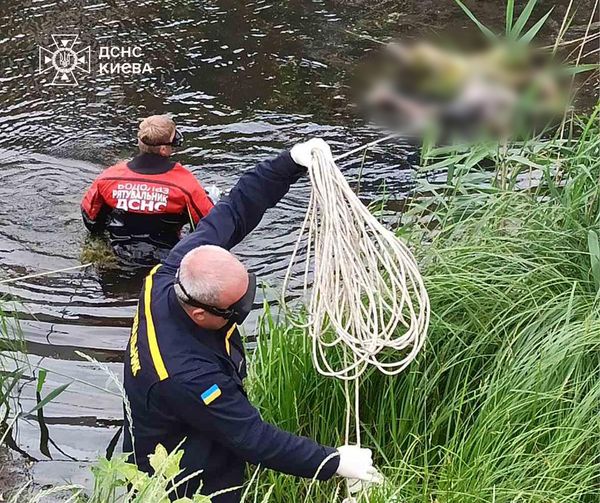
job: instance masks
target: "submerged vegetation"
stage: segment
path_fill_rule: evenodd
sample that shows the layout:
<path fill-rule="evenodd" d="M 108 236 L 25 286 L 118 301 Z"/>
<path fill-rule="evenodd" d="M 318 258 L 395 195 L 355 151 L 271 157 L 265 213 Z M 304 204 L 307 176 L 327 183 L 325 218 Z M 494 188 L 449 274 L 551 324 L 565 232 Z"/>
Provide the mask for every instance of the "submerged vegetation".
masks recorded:
<path fill-rule="evenodd" d="M 118 264 L 117 257 L 108 243 L 102 237 L 89 236 L 86 240 L 81 250 L 80 259 L 83 264 L 91 263 L 101 268 L 115 268 Z"/>

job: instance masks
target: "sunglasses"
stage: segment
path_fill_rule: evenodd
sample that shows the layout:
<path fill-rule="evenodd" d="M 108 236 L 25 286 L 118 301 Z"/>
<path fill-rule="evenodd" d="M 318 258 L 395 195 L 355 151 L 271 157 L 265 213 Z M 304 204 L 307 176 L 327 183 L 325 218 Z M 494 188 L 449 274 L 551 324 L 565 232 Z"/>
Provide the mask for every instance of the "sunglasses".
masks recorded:
<path fill-rule="evenodd" d="M 192 306 L 201 308 L 214 315 L 229 320 L 231 320 L 239 324 L 243 322 L 250 312 L 252 308 L 256 294 L 256 275 L 253 273 L 248 273 L 248 287 L 246 292 L 241 299 L 236 302 L 228 308 L 220 308 L 200 302 L 192 297 L 183 286 L 179 278 L 179 271 L 176 277 L 176 283 L 179 287 L 186 298 L 185 302 Z"/>
<path fill-rule="evenodd" d="M 183 145 L 184 138 L 182 133 L 176 129 L 175 131 L 175 135 L 172 141 L 170 142 L 154 143 L 150 143 L 142 139 L 141 142 L 148 146 L 166 146 L 179 147 Z"/>

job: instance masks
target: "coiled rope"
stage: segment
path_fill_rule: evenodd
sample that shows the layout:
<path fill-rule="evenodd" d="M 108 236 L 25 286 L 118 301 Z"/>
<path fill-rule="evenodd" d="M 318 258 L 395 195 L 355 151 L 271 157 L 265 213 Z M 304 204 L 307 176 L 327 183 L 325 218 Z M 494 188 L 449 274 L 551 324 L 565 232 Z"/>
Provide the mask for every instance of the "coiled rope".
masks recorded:
<path fill-rule="evenodd" d="M 383 226 L 360 201 L 334 162 L 392 137 L 388 136 L 333 159 L 317 149 L 313 150 L 313 160 L 308 172 L 311 185 L 311 193 L 306 214 L 286 274 L 283 291 L 285 292 L 302 245 L 306 242 L 306 257 L 304 265 L 304 282 L 305 294 L 308 289 L 312 263 L 314 267 L 312 288 L 307 301 L 307 323 L 292 322 L 307 329 L 312 342 L 313 363 L 320 374 L 344 380 L 347 406 L 346 425 L 346 443 L 350 443 L 352 410 L 354 410 L 356 444 L 360 445 L 359 390 L 359 379 L 371 365 L 388 375 L 397 375 L 414 360 L 425 341 L 430 315 L 429 299 L 415 259 L 409 249 L 394 233 Z M 354 384 L 354 394 L 350 390 L 350 384 Z"/>

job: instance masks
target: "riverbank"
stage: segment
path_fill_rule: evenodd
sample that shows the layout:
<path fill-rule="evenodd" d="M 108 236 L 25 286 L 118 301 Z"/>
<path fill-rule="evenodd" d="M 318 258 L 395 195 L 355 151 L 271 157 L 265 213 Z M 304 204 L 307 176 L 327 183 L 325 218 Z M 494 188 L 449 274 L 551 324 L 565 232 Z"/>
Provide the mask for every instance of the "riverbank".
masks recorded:
<path fill-rule="evenodd" d="M 369 0 L 334 0 L 335 4 L 352 12 L 356 28 L 374 37 L 405 37 L 410 38 L 428 36 L 448 37 L 452 40 L 458 40 L 462 43 L 469 42 L 477 43 L 481 41 L 476 31 L 473 32 L 471 23 L 455 0 L 428 0 L 417 2 L 406 0 L 383 0 L 376 2 Z M 541 31 L 540 36 L 541 40 L 554 40 L 559 32 L 562 19 L 567 11 L 569 0 L 558 0 L 551 3 L 538 2 L 533 11 L 533 17 L 538 19 L 545 14 L 550 7 L 554 7 L 552 15 Z M 464 1 L 465 4 L 479 21 L 493 29 L 503 27 L 505 22 L 505 2 L 477 1 Z M 584 30 L 595 1 L 582 0 L 574 11 L 573 26 L 575 31 Z M 527 2 L 516 2 L 515 8 L 517 15 Z"/>
<path fill-rule="evenodd" d="M 431 301 L 432 315 L 428 342 L 421 356 L 399 377 L 386 377 L 373 371 L 361 383 L 361 412 L 363 443 L 374 448 L 376 463 L 382 468 L 389 485 L 370 493 L 368 502 L 486 502 L 592 503 L 597 500 L 600 466 L 597 450 L 600 440 L 600 245 L 600 140 L 597 107 L 593 115 L 571 123 L 578 133 L 571 138 L 535 141 L 511 148 L 503 156 L 476 146 L 454 165 L 456 177 L 438 186 L 439 194 L 413 204 L 407 211 L 415 219 L 399 231 L 418 256 Z M 252 367 L 252 394 L 266 418 L 284 427 L 335 445 L 343 438 L 346 407 L 342 383 L 318 376 L 311 363 L 311 344 L 304 333 L 273 312 L 267 314 Z M 311 486 L 272 472 L 259 479 L 259 495 L 271 489 L 273 502 L 303 501 Z M 332 501 L 342 486 L 331 484 L 312 488 L 312 501 Z M 542 182 L 535 189 L 519 190 L 519 178 L 537 169 Z M 427 204 L 435 203 L 435 233 L 419 218 Z M 494 162 L 496 173 L 477 167 L 485 160 Z"/>

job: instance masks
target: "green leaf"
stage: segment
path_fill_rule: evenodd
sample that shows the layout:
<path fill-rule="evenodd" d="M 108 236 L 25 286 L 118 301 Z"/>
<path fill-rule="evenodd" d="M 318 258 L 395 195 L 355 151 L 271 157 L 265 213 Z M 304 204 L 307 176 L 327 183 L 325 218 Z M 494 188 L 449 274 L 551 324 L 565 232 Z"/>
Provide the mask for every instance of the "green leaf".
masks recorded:
<path fill-rule="evenodd" d="M 121 462 L 118 467 L 118 472 L 122 474 L 128 482 L 132 484 L 140 478 L 140 473 L 141 473 L 138 469 L 136 465 L 125 462 Z"/>
<path fill-rule="evenodd" d="M 599 70 L 600 66 L 599 64 L 595 64 L 584 64 L 569 66 L 562 68 L 562 73 L 567 76 L 575 75 L 581 73 Z"/>
<path fill-rule="evenodd" d="M 451 156 L 447 156 L 446 158 L 442 160 L 428 165 L 420 170 L 424 171 L 429 171 L 438 170 L 449 166 L 458 164 L 468 158 L 469 153 L 465 153 L 463 154 L 459 154 Z"/>
<path fill-rule="evenodd" d="M 514 11 L 514 0 L 507 0 L 506 17 L 505 27 L 506 31 L 506 36 L 508 37 L 509 36 L 511 31 Z"/>
<path fill-rule="evenodd" d="M 593 230 L 588 231 L 588 244 L 592 274 L 595 284 L 597 290 L 600 290 L 600 244 L 599 239 L 597 233 Z"/>
<path fill-rule="evenodd" d="M 4 403 L 8 401 L 14 388 L 15 388 L 20 381 L 21 376 L 22 376 L 21 372 L 14 371 L 12 372 L 5 372 L 0 375 L 0 382 L 4 381 L 3 383 L 3 387 L 0 387 L 0 403 Z M 6 416 L 7 416 L 11 408 L 6 408 Z M 1 418 L 0 422 L 2 422 Z"/>
<path fill-rule="evenodd" d="M 532 27 L 521 37 L 520 42 L 528 44 L 535 36 L 541 28 L 545 23 L 547 19 L 553 10 L 552 8 Z"/>
<path fill-rule="evenodd" d="M 534 169 L 543 169 L 544 165 L 537 163 L 526 157 L 522 155 L 514 154 L 507 157 L 506 161 L 510 162 L 514 162 L 525 165 Z"/>
<path fill-rule="evenodd" d="M 174 453 L 171 453 L 167 461 L 167 464 L 164 471 L 166 478 L 170 480 L 174 478 L 181 472 L 180 463 L 184 453 L 183 449 Z"/>
<path fill-rule="evenodd" d="M 52 391 L 36 404 L 27 414 L 28 415 L 32 414 L 53 400 L 69 387 L 71 383 L 67 383 L 58 387 Z"/>
<path fill-rule="evenodd" d="M 47 374 L 47 372 L 45 369 L 41 368 L 38 373 L 37 387 L 36 389 L 38 393 L 41 393 L 42 391 L 43 386 L 45 382 Z"/>
<path fill-rule="evenodd" d="M 166 461 L 168 457 L 168 453 L 166 449 L 163 445 L 159 443 L 156 447 L 154 453 L 149 455 L 149 461 L 151 466 L 155 472 L 159 471 L 162 466 Z"/>
<path fill-rule="evenodd" d="M 487 38 L 491 40 L 496 40 L 497 38 L 495 34 L 491 30 L 481 23 L 469 9 L 459 0 L 455 0 L 455 1 L 467 15 L 478 27 Z"/>
<path fill-rule="evenodd" d="M 155 453 L 149 456 L 151 467 L 158 473 L 162 473 L 166 479 L 170 480 L 177 476 L 181 472 L 180 463 L 185 451 L 181 450 L 169 454 L 163 445 L 158 444 L 155 450 Z"/>
<path fill-rule="evenodd" d="M 519 36 L 525 25 L 529 19 L 534 8 L 538 0 L 529 0 L 524 9 L 518 18 L 513 27 L 511 31 L 510 35 L 515 41 Z"/>

